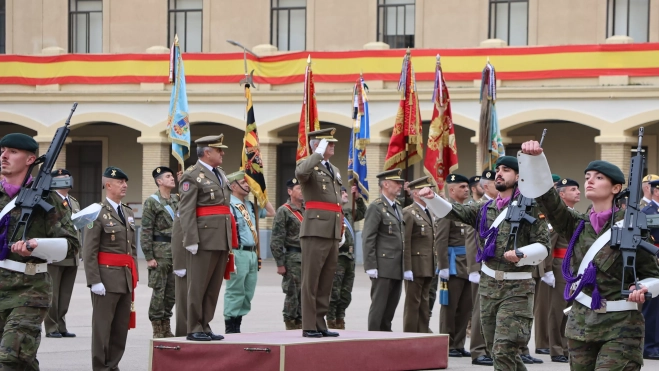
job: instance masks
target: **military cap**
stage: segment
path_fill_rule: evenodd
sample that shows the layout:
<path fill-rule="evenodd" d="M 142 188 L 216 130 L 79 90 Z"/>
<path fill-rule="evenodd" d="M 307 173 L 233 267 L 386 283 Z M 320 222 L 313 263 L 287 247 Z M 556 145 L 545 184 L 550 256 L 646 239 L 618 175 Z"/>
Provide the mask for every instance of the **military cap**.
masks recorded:
<path fill-rule="evenodd" d="M 624 184 L 625 182 L 624 175 L 620 169 L 615 165 L 609 162 L 601 160 L 596 160 L 589 163 L 584 172 L 585 173 L 592 170 L 596 171 L 605 175 L 610 178 L 613 184 Z"/>
<path fill-rule="evenodd" d="M 649 182 L 650 186 L 653 188 L 659 188 L 659 179 L 655 180 L 653 180 Z"/>
<path fill-rule="evenodd" d="M 30 136 L 25 134 L 19 133 L 12 133 L 4 136 L 0 141 L 0 147 L 4 147 L 25 150 L 31 152 L 36 153 L 38 149 L 38 145 L 36 141 Z"/>
<path fill-rule="evenodd" d="M 489 181 L 494 181 L 495 179 L 496 172 L 488 169 L 488 170 L 483 171 L 481 178 L 482 179 L 491 180 Z"/>
<path fill-rule="evenodd" d="M 434 184 L 431 183 L 429 178 L 431 178 L 429 176 L 426 176 L 419 178 L 409 182 L 408 184 L 408 188 L 411 189 L 421 189 L 427 187 L 434 187 Z"/>
<path fill-rule="evenodd" d="M 446 180 L 447 185 L 448 184 L 465 183 L 469 183 L 469 179 L 465 176 L 458 174 L 449 174 Z"/>
<path fill-rule="evenodd" d="M 469 185 L 473 185 L 479 182 L 481 178 L 480 176 L 471 176 L 473 177 L 469 178 Z"/>
<path fill-rule="evenodd" d="M 127 176 L 121 169 L 117 167 L 110 166 L 105 169 L 105 170 L 103 174 L 104 177 L 114 179 L 123 179 L 127 181 L 128 181 L 128 177 Z"/>
<path fill-rule="evenodd" d="M 651 182 L 657 180 L 659 180 L 659 176 L 654 174 L 647 174 L 642 180 L 642 182 Z"/>
<path fill-rule="evenodd" d="M 574 186 L 578 187 L 580 186 L 578 182 L 574 180 L 567 178 L 563 178 L 557 182 L 557 186 L 559 187 L 563 187 Z"/>
<path fill-rule="evenodd" d="M 347 194 L 347 189 L 343 186 L 341 186 L 341 190 L 342 192 L 346 192 Z"/>
<path fill-rule="evenodd" d="M 229 148 L 225 145 L 223 145 L 223 134 L 218 135 L 205 136 L 194 141 L 199 146 L 204 147 L 225 148 Z"/>
<path fill-rule="evenodd" d="M 558 175 L 556 174 L 552 174 L 552 181 L 555 183 L 559 182 L 562 178 Z"/>
<path fill-rule="evenodd" d="M 377 178 L 381 180 L 391 180 L 395 181 L 404 182 L 405 180 L 401 178 L 400 177 L 401 172 L 402 170 L 398 168 L 390 170 L 388 170 L 380 173 L 376 175 Z"/>
<path fill-rule="evenodd" d="M 295 178 L 291 178 L 293 179 L 289 179 L 286 184 L 287 186 L 287 188 L 291 189 L 297 185 L 299 185 L 299 181 Z"/>
<path fill-rule="evenodd" d="M 154 179 L 163 174 L 168 172 L 174 174 L 174 172 L 169 168 L 164 166 L 160 166 L 158 167 L 152 171 L 152 176 Z"/>
<path fill-rule="evenodd" d="M 52 177 L 63 176 L 71 176 L 71 173 L 66 169 L 65 169 L 61 168 L 63 169 L 58 169 L 51 171 L 51 175 Z"/>
<path fill-rule="evenodd" d="M 328 141 L 329 142 L 337 142 L 338 140 L 334 138 L 334 136 L 336 129 L 334 128 L 328 128 L 324 129 L 318 130 L 308 133 L 309 139 L 316 139 L 320 140 L 324 139 Z"/>
<path fill-rule="evenodd" d="M 243 170 L 239 170 L 237 171 L 232 173 L 227 176 L 227 178 L 229 181 L 230 182 L 238 181 L 245 178 L 245 173 Z"/>
<path fill-rule="evenodd" d="M 502 165 L 512 169 L 516 172 L 520 172 L 519 171 L 518 161 L 516 157 L 510 156 L 503 156 L 498 158 L 495 165 L 495 169 Z"/>

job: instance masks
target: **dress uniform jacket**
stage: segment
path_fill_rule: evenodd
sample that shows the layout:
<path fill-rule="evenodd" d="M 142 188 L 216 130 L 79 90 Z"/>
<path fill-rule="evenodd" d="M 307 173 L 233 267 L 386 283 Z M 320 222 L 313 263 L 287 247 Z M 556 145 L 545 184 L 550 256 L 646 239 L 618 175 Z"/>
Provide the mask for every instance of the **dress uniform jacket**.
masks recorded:
<path fill-rule="evenodd" d="M 364 270 L 378 269 L 378 277 L 394 279 L 399 280 L 403 280 L 403 259 L 404 241 L 402 211 L 399 204 L 396 205 L 401 219 L 398 218 L 396 213 L 387 200 L 382 197 L 376 199 L 368 206 L 364 222 L 364 226 L 362 231 L 364 266 Z"/>
<path fill-rule="evenodd" d="M 419 204 L 415 203 L 403 209 L 404 223 L 404 234 L 405 238 L 404 251 L 404 271 L 412 271 L 415 277 L 431 277 L 435 276 L 436 260 L 434 245 L 434 221 L 430 218 Z"/>

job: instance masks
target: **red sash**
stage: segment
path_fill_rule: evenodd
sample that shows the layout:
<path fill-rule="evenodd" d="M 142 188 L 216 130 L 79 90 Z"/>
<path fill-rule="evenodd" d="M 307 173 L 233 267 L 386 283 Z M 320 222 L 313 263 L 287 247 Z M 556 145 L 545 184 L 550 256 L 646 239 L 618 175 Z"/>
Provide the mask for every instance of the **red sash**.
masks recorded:
<path fill-rule="evenodd" d="M 342 208 L 338 203 L 336 204 L 327 202 L 309 201 L 305 203 L 305 207 L 307 210 L 312 209 L 331 211 L 339 213 L 342 213 Z"/>
<path fill-rule="evenodd" d="M 285 206 L 301 223 L 303 220 L 303 215 L 298 211 L 292 209 L 290 205 L 286 204 L 282 205 Z"/>
<path fill-rule="evenodd" d="M 131 309 L 129 325 L 129 329 L 136 328 L 136 316 L 134 300 L 135 300 L 135 290 L 138 281 L 136 265 L 132 256 L 127 254 L 122 254 L 99 252 L 98 255 L 98 261 L 99 265 L 116 266 L 120 267 L 122 266 L 131 268 L 132 280 L 132 289 L 133 287 L 132 296 Z"/>
<path fill-rule="evenodd" d="M 235 219 L 231 211 L 229 206 L 221 205 L 216 205 L 212 206 L 198 206 L 196 210 L 196 216 L 198 217 L 216 215 L 228 215 L 231 217 L 232 237 L 232 247 L 235 248 L 239 247 L 237 235 L 237 227 Z"/>
<path fill-rule="evenodd" d="M 553 251 L 553 257 L 556 258 L 564 259 L 567 252 L 567 248 L 555 248 Z"/>

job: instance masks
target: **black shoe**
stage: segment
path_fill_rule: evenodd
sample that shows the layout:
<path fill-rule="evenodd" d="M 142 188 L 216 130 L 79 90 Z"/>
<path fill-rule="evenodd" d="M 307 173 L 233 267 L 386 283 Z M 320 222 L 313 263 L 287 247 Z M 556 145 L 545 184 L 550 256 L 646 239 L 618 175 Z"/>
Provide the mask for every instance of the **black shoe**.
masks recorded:
<path fill-rule="evenodd" d="M 528 359 L 530 359 L 533 363 L 537 364 L 541 364 L 545 362 L 544 361 L 540 359 L 534 357 L 530 355 L 527 355 Z"/>
<path fill-rule="evenodd" d="M 225 334 L 230 334 L 237 333 L 234 320 L 235 319 L 231 318 L 227 320 L 225 320 Z"/>
<path fill-rule="evenodd" d="M 493 366 L 493 359 L 484 355 L 482 355 L 477 358 L 473 360 L 472 359 L 472 364 L 476 365 L 489 366 Z"/>
<path fill-rule="evenodd" d="M 471 357 L 471 353 L 465 350 L 465 348 L 461 348 L 456 350 L 462 354 L 462 356 L 467 357 Z"/>
<path fill-rule="evenodd" d="M 320 330 L 319 333 L 321 333 L 322 337 L 338 337 L 339 335 L 339 333 L 338 332 L 334 332 L 327 330 Z"/>
<path fill-rule="evenodd" d="M 46 334 L 46 337 L 53 338 L 62 338 L 62 334 L 56 331 L 49 333 Z"/>
<path fill-rule="evenodd" d="M 191 333 L 186 336 L 186 339 L 192 341 L 209 341 L 212 339 L 206 333 L 202 332 L 194 332 L 196 333 Z"/>
<path fill-rule="evenodd" d="M 534 363 L 532 357 L 530 355 L 522 354 L 520 356 L 524 364 L 532 364 Z"/>
<path fill-rule="evenodd" d="M 461 358 L 462 357 L 462 353 L 456 349 L 450 349 L 449 352 L 449 357 L 457 357 Z"/>
<path fill-rule="evenodd" d="M 547 348 L 537 348 L 535 352 L 537 354 L 545 355 L 549 355 L 550 354 L 550 350 Z"/>
<path fill-rule="evenodd" d="M 65 337 L 72 338 L 77 336 L 73 333 L 67 332 L 62 332 L 61 335 L 63 337 Z"/>
<path fill-rule="evenodd" d="M 241 333 L 241 329 L 240 328 L 242 321 L 242 316 L 238 316 L 233 319 L 234 320 L 233 324 L 234 324 L 233 328 L 235 332 L 236 333 Z"/>
<path fill-rule="evenodd" d="M 568 358 L 563 355 L 558 355 L 560 356 L 551 356 L 551 360 L 552 362 L 567 363 L 569 362 Z"/>
<path fill-rule="evenodd" d="M 210 339 L 215 341 L 219 340 L 223 340 L 224 338 L 224 336 L 215 334 L 211 331 L 205 333 Z"/>
<path fill-rule="evenodd" d="M 659 352 L 655 353 L 647 353 L 643 355 L 644 360 L 645 359 L 654 360 L 659 360 Z"/>
<path fill-rule="evenodd" d="M 321 333 L 321 332 L 314 330 L 303 330 L 303 334 L 302 332 L 303 337 L 318 338 L 324 337 L 323 336 Z"/>

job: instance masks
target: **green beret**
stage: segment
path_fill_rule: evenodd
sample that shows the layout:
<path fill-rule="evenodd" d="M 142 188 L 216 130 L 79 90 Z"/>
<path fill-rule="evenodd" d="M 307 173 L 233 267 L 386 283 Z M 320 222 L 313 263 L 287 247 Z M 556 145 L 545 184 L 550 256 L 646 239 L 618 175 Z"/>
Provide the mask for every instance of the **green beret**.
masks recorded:
<path fill-rule="evenodd" d="M 31 152 L 36 153 L 38 149 L 38 145 L 36 141 L 30 136 L 25 134 L 19 133 L 12 133 L 4 136 L 0 141 L 0 147 L 4 147 L 25 150 Z"/>
<path fill-rule="evenodd" d="M 516 172 L 519 172 L 518 161 L 516 157 L 510 156 L 503 156 L 498 158 L 495 165 L 495 169 L 502 165 L 512 169 Z"/>
<path fill-rule="evenodd" d="M 103 174 L 104 177 L 114 179 L 123 179 L 127 181 L 128 181 L 128 177 L 127 176 L 121 169 L 117 167 L 110 166 L 105 169 L 105 170 Z"/>
<path fill-rule="evenodd" d="M 168 172 L 174 174 L 174 172 L 169 168 L 164 166 L 160 166 L 158 167 L 152 171 L 152 176 L 154 179 L 163 174 Z"/>
<path fill-rule="evenodd" d="M 245 172 L 242 170 L 238 170 L 240 171 L 237 171 L 228 175 L 227 178 L 229 181 L 230 182 L 238 181 L 239 180 L 244 179 L 245 175 Z"/>
<path fill-rule="evenodd" d="M 610 178 L 613 184 L 624 184 L 625 182 L 624 174 L 622 172 L 617 166 L 609 162 L 600 160 L 597 160 L 590 162 L 584 172 L 585 173 L 592 170 L 596 171 L 605 175 Z"/>
<path fill-rule="evenodd" d="M 561 180 L 562 179 L 559 175 L 555 174 L 552 174 L 552 181 L 555 183 Z"/>
<path fill-rule="evenodd" d="M 469 179 L 465 176 L 458 174 L 449 174 L 449 175 L 446 180 L 447 185 L 448 184 L 463 183 L 469 183 Z"/>

